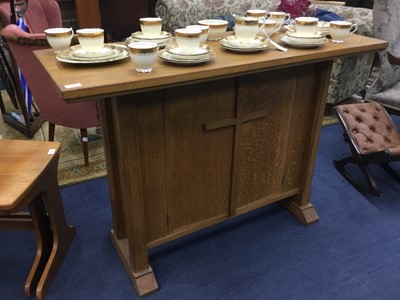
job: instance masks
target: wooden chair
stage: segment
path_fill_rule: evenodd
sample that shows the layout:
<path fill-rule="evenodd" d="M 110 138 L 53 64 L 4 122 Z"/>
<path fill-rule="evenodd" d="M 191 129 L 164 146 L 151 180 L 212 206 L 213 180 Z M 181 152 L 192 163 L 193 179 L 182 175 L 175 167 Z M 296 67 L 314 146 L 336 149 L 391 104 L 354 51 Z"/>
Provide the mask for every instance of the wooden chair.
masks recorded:
<path fill-rule="evenodd" d="M 89 166 L 88 143 L 88 133 L 87 128 L 96 127 L 100 125 L 100 120 L 98 112 L 96 99 L 90 102 L 67 104 L 58 93 L 47 75 L 35 57 L 33 51 L 50 47 L 47 42 L 44 32 L 44 30 L 50 27 L 62 27 L 61 13 L 58 5 L 55 0 L 30 0 L 28 8 L 24 15 L 30 32 L 25 32 L 16 25 L 12 24 L 5 26 L 1 31 L 1 36 L 7 43 L 12 57 L 23 74 L 32 93 L 34 101 L 37 105 L 44 120 L 49 121 L 49 141 L 54 140 L 55 125 L 58 125 L 71 128 L 79 128 L 83 150 L 85 166 Z"/>
<path fill-rule="evenodd" d="M 345 138 L 349 145 L 352 155 L 340 160 L 334 160 L 335 167 L 345 179 L 351 183 L 355 188 L 362 192 L 374 195 L 381 195 L 377 187 L 376 182 L 370 169 L 368 164 L 379 164 L 386 171 L 400 182 L 400 176 L 389 164 L 392 162 L 400 160 L 400 135 L 395 125 L 386 110 L 381 104 L 374 102 L 353 104 L 341 105 L 334 107 L 344 131 Z M 354 177 L 345 167 L 350 163 L 357 165 L 361 170 L 366 180 L 366 185 Z"/>
<path fill-rule="evenodd" d="M 73 241 L 76 234 L 75 228 L 67 225 L 57 179 L 57 171 L 60 147 L 59 142 L 10 140 L 0 140 L 0 229 L 5 230 L 14 229 L 18 230 L 33 229 L 37 240 L 37 249 L 36 256 L 26 281 L 24 291 L 25 296 L 36 295 L 36 299 L 43 299 L 56 273 Z M 29 208 L 29 214 L 26 209 Z"/>

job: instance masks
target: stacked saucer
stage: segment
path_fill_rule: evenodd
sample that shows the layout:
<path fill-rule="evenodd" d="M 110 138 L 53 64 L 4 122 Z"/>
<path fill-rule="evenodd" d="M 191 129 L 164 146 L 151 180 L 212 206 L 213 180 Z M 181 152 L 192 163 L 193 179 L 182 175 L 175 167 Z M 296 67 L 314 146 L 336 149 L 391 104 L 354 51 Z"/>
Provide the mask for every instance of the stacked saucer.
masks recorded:
<path fill-rule="evenodd" d="M 179 48 L 177 44 L 173 43 L 165 46 L 165 49 L 159 51 L 158 56 L 164 61 L 179 64 L 197 64 L 206 62 L 210 61 L 214 59 L 214 54 L 210 45 L 202 44 L 193 51 L 184 51 L 180 48 Z"/>
<path fill-rule="evenodd" d="M 72 46 L 65 50 L 64 50 L 57 54 L 56 59 L 62 62 L 70 63 L 75 64 L 88 64 L 103 63 L 115 61 L 124 59 L 130 56 L 125 46 L 116 44 L 104 44 L 104 46 L 98 51 L 91 52 L 87 51 L 81 47 L 81 45 Z"/>
<path fill-rule="evenodd" d="M 132 33 L 130 37 L 126 38 L 126 41 L 128 44 L 132 42 L 137 42 L 141 41 L 141 42 L 145 41 L 149 42 L 153 42 L 157 43 L 160 47 L 164 47 L 169 43 L 170 43 L 172 38 L 172 34 L 168 32 L 164 31 L 161 31 L 157 36 L 151 37 L 147 36 L 140 31 Z"/>
<path fill-rule="evenodd" d="M 325 34 L 318 32 L 316 34 L 312 35 L 302 35 L 296 32 L 296 31 L 289 30 L 285 32 L 285 33 L 281 38 L 282 42 L 290 46 L 298 48 L 309 48 L 318 47 L 326 44 L 328 41 L 326 38 Z"/>
<path fill-rule="evenodd" d="M 229 36 L 225 38 L 224 38 L 219 41 L 220 46 L 225 49 L 236 52 L 255 52 L 264 50 L 269 48 L 269 42 L 265 40 L 261 37 L 257 37 L 253 40 L 249 42 L 245 42 L 245 43 L 239 40 L 238 40 L 236 36 Z"/>

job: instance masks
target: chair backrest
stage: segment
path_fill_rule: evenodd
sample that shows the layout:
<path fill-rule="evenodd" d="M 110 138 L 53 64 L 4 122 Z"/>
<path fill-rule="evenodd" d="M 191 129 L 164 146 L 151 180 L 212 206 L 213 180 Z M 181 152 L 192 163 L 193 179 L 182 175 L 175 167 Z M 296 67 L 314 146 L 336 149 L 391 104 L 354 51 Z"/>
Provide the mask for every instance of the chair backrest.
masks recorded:
<path fill-rule="evenodd" d="M 373 21 L 374 25 L 374 37 L 390 42 L 387 50 L 397 56 L 400 56 L 400 37 L 399 33 L 400 23 L 400 1 L 392 0 L 388 1 L 374 1 Z M 396 83 L 400 82 L 400 67 L 396 65 L 391 65 L 388 59 L 386 50 L 378 53 L 379 61 L 379 70 L 378 75 L 374 83 L 368 88 L 366 98 L 374 100 L 392 106 L 397 106 L 400 111 L 400 102 L 398 99 L 398 94 L 393 93 L 385 93 L 385 90 L 391 89 Z M 396 88 L 397 93 L 400 92 L 398 84 Z"/>
<path fill-rule="evenodd" d="M 24 14 L 24 18 L 29 29 L 29 33 L 44 33 L 44 30 L 51 27 L 62 27 L 62 17 L 60 9 L 58 4 L 56 0 L 29 0 L 28 4 L 28 8 Z M 9 0 L 2 0 L 0 3 L 0 21 L 2 26 L 4 27 L 10 23 L 11 9 Z"/>
<path fill-rule="evenodd" d="M 25 32 L 16 25 L 12 24 L 5 26 L 1 31 L 2 37 L 6 40 L 12 55 L 24 76 L 42 116 L 47 121 L 54 124 L 74 128 L 87 128 L 96 126 L 100 124 L 96 101 L 85 102 L 72 104 L 66 104 L 57 92 L 51 82 L 49 78 L 35 57 L 33 51 L 46 48 L 49 48 L 45 35 L 43 31 L 47 28 L 52 27 L 61 27 L 62 23 L 60 10 L 58 4 L 55 0 L 29 0 L 29 5 L 28 9 L 25 13 L 26 22 L 30 29 L 30 33 Z"/>
<path fill-rule="evenodd" d="M 48 76 L 34 55 L 33 51 L 48 48 L 45 40 L 41 40 L 37 38 L 30 38 L 31 35 L 22 31 L 18 26 L 11 24 L 2 29 L 1 33 L 8 43 L 10 50 L 17 64 L 24 76 L 42 116 L 45 120 L 51 123 L 72 128 L 87 128 L 96 126 L 100 124 L 96 101 L 83 102 L 81 103 L 67 104 L 56 91 Z"/>

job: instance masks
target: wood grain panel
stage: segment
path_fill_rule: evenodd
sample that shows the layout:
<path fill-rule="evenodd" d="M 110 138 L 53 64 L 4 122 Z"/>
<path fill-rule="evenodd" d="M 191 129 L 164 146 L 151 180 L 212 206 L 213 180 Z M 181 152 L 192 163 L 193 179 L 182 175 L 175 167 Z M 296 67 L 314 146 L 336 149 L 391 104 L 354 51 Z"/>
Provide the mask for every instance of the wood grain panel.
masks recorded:
<path fill-rule="evenodd" d="M 288 155 L 286 163 L 287 168 L 284 182 L 285 190 L 289 190 L 298 187 L 302 188 L 306 175 L 304 166 L 310 162 L 306 158 L 311 149 L 311 142 L 313 139 L 313 127 L 315 123 L 315 119 L 318 115 L 313 113 L 320 104 L 319 94 L 321 93 L 321 85 L 323 87 L 322 64 L 314 64 L 300 67 L 296 67 L 298 74 L 298 82 L 295 91 L 295 97 L 290 136 L 289 141 L 290 141 Z"/>
<path fill-rule="evenodd" d="M 230 195 L 232 148 L 234 128 L 230 126 L 213 130 L 205 130 L 205 123 L 211 121 L 232 118 L 234 114 L 235 102 L 235 79 L 227 79 L 170 89 L 166 90 L 165 117 L 167 188 L 167 195 L 169 211 L 169 224 L 171 233 L 197 226 L 202 222 L 227 215 Z"/>
<path fill-rule="evenodd" d="M 244 116 L 252 112 L 266 110 L 265 117 L 243 123 L 240 136 L 239 149 L 239 161 L 237 195 L 237 209 L 268 196 L 276 195 L 281 192 L 282 179 L 284 172 L 290 124 L 293 97 L 292 88 L 295 84 L 296 74 L 282 70 L 277 70 L 243 77 L 240 81 L 239 96 Z"/>
<path fill-rule="evenodd" d="M 147 237 L 147 241 L 150 242 L 168 235 L 167 220 L 166 183 L 165 164 L 165 146 L 164 131 L 163 100 L 162 91 L 152 92 L 152 97 L 146 97 L 145 102 L 141 94 L 135 95 L 137 110 L 139 145 L 139 151 L 141 159 L 141 169 L 143 181 L 143 196 L 146 219 Z"/>

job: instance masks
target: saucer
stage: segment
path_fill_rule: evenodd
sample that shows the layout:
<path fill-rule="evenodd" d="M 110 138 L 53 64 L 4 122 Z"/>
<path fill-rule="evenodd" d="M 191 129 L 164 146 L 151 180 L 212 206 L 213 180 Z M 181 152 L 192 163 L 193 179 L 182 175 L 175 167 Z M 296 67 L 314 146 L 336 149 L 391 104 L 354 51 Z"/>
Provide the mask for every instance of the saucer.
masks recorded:
<path fill-rule="evenodd" d="M 83 50 L 80 45 L 73 46 L 68 48 L 69 49 L 64 50 L 57 54 L 56 58 L 58 61 L 75 64 L 86 64 L 103 63 L 115 61 L 124 59 L 130 56 L 125 46 L 121 45 L 111 44 L 105 44 L 103 48 L 108 48 L 104 52 L 102 56 L 92 56 L 86 57 L 84 53 L 82 58 Z"/>
<path fill-rule="evenodd" d="M 168 44 L 174 40 L 175 39 L 171 37 L 166 39 L 158 40 L 146 40 L 137 38 L 133 38 L 132 36 L 125 38 L 125 42 L 128 44 L 132 42 L 136 42 L 151 41 L 157 43 L 160 48 L 162 48 L 166 46 Z"/>
<path fill-rule="evenodd" d="M 190 58 L 195 59 L 198 57 L 208 53 L 212 50 L 211 46 L 204 44 L 202 44 L 197 48 L 193 51 L 189 52 L 185 51 L 180 48 L 179 48 L 177 44 L 169 44 L 165 47 L 165 51 L 166 51 L 175 56 L 178 57 Z"/>
<path fill-rule="evenodd" d="M 112 50 L 110 47 L 106 46 L 105 46 L 97 51 L 93 52 L 91 51 L 89 52 L 82 48 L 81 47 L 75 48 L 74 49 L 71 53 L 71 55 L 79 58 L 88 59 L 95 59 L 108 56 Z"/>
<path fill-rule="evenodd" d="M 318 47 L 324 45 L 328 42 L 328 39 L 324 37 L 324 38 L 313 39 L 307 40 L 298 40 L 294 38 L 290 38 L 290 37 L 286 35 L 282 35 L 281 37 L 281 41 L 290 46 L 297 48 L 311 48 Z"/>
<path fill-rule="evenodd" d="M 318 42 L 326 37 L 325 35 L 319 32 L 311 36 L 305 36 L 304 34 L 300 34 L 295 31 L 286 31 L 285 34 L 289 39 L 295 41 L 295 42 L 308 43 L 318 43 Z"/>
<path fill-rule="evenodd" d="M 199 64 L 214 60 L 214 53 L 211 51 L 205 54 L 199 55 L 195 58 L 182 56 L 177 56 L 172 54 L 164 49 L 158 51 L 158 57 L 163 61 L 176 64 L 189 65 Z"/>
<path fill-rule="evenodd" d="M 145 36 L 141 31 L 138 31 L 131 34 L 132 37 L 137 39 L 144 40 L 159 41 L 168 39 L 172 37 L 172 34 L 163 30 L 158 36 L 152 37 Z"/>
<path fill-rule="evenodd" d="M 236 36 L 229 36 L 225 38 L 224 38 L 219 41 L 220 46 L 225 49 L 238 52 L 255 52 L 264 50 L 269 48 L 269 42 L 260 37 L 256 37 L 253 41 L 245 43 L 242 42 L 237 39 Z"/>

